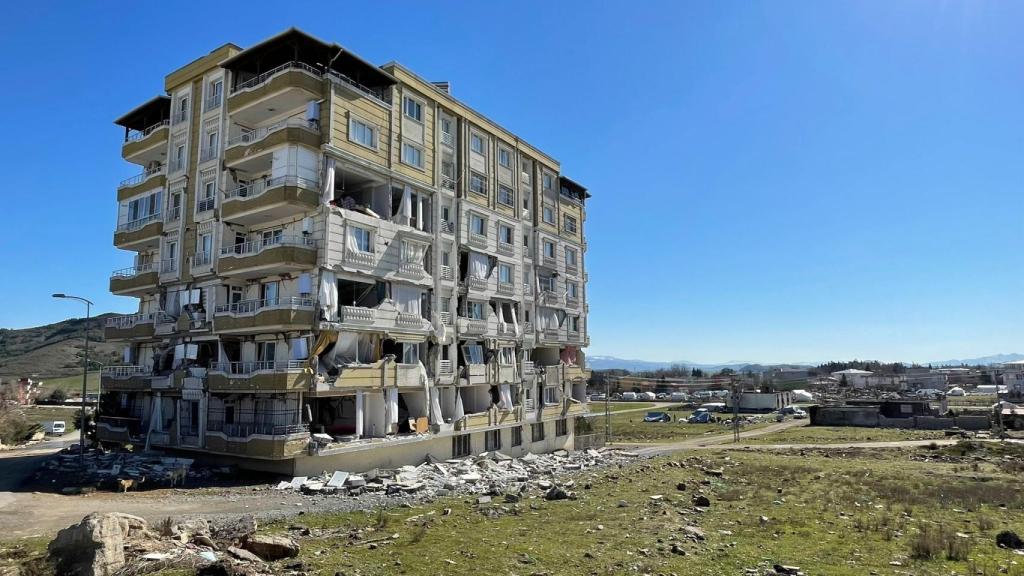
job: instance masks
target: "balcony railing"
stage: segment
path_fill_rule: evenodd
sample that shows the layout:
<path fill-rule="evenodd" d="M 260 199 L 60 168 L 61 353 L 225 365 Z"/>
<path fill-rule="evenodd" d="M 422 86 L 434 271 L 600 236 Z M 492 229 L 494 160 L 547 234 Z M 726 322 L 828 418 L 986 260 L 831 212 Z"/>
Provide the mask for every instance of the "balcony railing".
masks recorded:
<path fill-rule="evenodd" d="M 374 88 L 366 86 L 351 78 L 334 70 L 329 70 L 327 75 L 332 80 L 347 85 L 384 104 L 388 104 L 387 88 Z"/>
<path fill-rule="evenodd" d="M 523 284 L 523 288 L 524 296 L 532 296 L 534 291 L 532 284 L 531 283 L 527 282 Z"/>
<path fill-rule="evenodd" d="M 232 92 L 233 93 L 254 88 L 268 81 L 274 76 L 287 70 L 295 69 L 305 71 L 317 77 L 321 76 L 320 71 L 309 65 L 301 62 L 293 61 L 276 67 L 264 73 L 243 82 L 237 84 L 233 87 Z"/>
<path fill-rule="evenodd" d="M 565 267 L 567 274 L 574 275 L 574 276 L 578 274 L 578 265 L 575 263 L 571 263 L 567 262 Z"/>
<path fill-rule="evenodd" d="M 314 305 L 313 299 L 309 297 L 287 297 L 283 298 L 277 298 L 254 300 L 245 300 L 228 304 L 220 304 L 215 307 L 215 314 L 250 315 L 255 314 L 264 309 L 269 308 L 303 308 L 312 309 Z"/>
<path fill-rule="evenodd" d="M 210 420 L 207 424 L 207 431 L 224 433 L 228 438 L 247 438 L 253 435 L 276 436 L 283 436 L 308 432 L 308 425 L 302 424 L 281 425 L 268 423 L 226 423 L 221 420 Z M 299 414 L 295 411 L 293 420 L 298 420 Z"/>
<path fill-rule="evenodd" d="M 168 223 L 175 222 L 179 220 L 181 215 L 181 206 L 175 206 L 168 208 L 165 217 L 165 222 Z"/>
<path fill-rule="evenodd" d="M 283 121 L 264 127 L 248 130 L 228 140 L 227 145 L 228 148 L 240 145 L 248 145 L 263 139 L 268 135 L 279 130 L 291 127 L 301 128 L 314 133 L 319 133 L 319 126 L 313 121 L 307 120 L 303 118 L 290 118 Z"/>
<path fill-rule="evenodd" d="M 450 312 L 440 312 L 439 317 L 442 324 L 448 326 L 452 325 L 452 316 Z"/>
<path fill-rule="evenodd" d="M 339 312 L 341 322 L 360 324 L 373 324 L 376 317 L 376 309 L 356 306 L 341 306 Z"/>
<path fill-rule="evenodd" d="M 257 180 L 249 183 L 240 185 L 225 192 L 225 199 L 245 199 L 254 198 L 259 196 L 269 189 L 280 186 L 295 186 L 309 190 L 317 190 L 319 186 L 318 182 L 315 180 L 295 175 L 283 175 L 277 177 Z"/>
<path fill-rule="evenodd" d="M 455 139 L 454 134 L 442 131 L 441 130 L 440 137 L 441 143 L 449 146 L 454 147 L 455 145 Z"/>
<path fill-rule="evenodd" d="M 140 264 L 135 266 L 116 270 L 111 274 L 111 279 L 129 279 L 141 274 L 151 272 L 155 269 L 154 263 L 150 262 L 148 263 Z"/>
<path fill-rule="evenodd" d="M 164 312 L 158 311 L 159 312 L 132 314 L 133 315 L 124 315 L 107 318 L 105 327 L 119 329 L 128 329 L 140 324 L 146 324 L 155 322 L 164 316 Z"/>
<path fill-rule="evenodd" d="M 345 255 L 346 261 L 359 265 L 372 267 L 374 265 L 375 255 L 373 252 L 366 252 L 359 250 L 346 250 Z"/>
<path fill-rule="evenodd" d="M 469 276 L 466 280 L 466 285 L 470 291 L 487 291 L 487 279 L 478 278 L 473 276 Z"/>
<path fill-rule="evenodd" d="M 214 209 L 216 202 L 216 197 L 209 197 L 211 198 L 198 199 L 196 206 L 196 212 L 199 213 L 206 212 Z"/>
<path fill-rule="evenodd" d="M 443 265 L 440 267 L 441 273 L 441 279 L 451 281 L 454 277 L 452 268 L 449 266 Z"/>
<path fill-rule="evenodd" d="M 532 322 L 523 322 L 522 327 L 524 335 L 533 335 L 534 329 L 533 331 L 533 326 Z"/>
<path fill-rule="evenodd" d="M 413 261 L 402 261 L 399 265 L 399 272 L 408 276 L 421 276 L 427 273 L 421 262 Z"/>
<path fill-rule="evenodd" d="M 172 159 L 169 163 L 169 171 L 173 173 L 179 171 L 184 170 L 187 162 L 185 159 Z"/>
<path fill-rule="evenodd" d="M 497 287 L 497 292 L 504 294 L 514 294 L 514 284 L 510 282 L 498 282 Z"/>
<path fill-rule="evenodd" d="M 446 220 L 442 220 L 440 227 L 441 232 L 452 234 L 454 233 L 455 229 L 454 223 L 450 221 Z"/>
<path fill-rule="evenodd" d="M 104 366 L 101 370 L 101 375 L 118 378 L 122 378 L 140 375 L 146 375 L 150 373 L 150 369 L 144 366 L 132 365 L 115 365 L 111 366 Z"/>
<path fill-rule="evenodd" d="M 504 254 L 509 255 L 514 255 L 515 251 L 515 248 L 513 244 L 499 241 L 497 244 L 497 251 Z"/>
<path fill-rule="evenodd" d="M 439 360 L 438 370 L 439 374 L 448 375 L 454 374 L 454 368 L 451 360 Z"/>
<path fill-rule="evenodd" d="M 168 273 L 172 273 L 177 271 L 177 259 L 171 258 L 173 259 L 165 259 L 161 261 L 160 266 L 160 273 L 164 274 Z"/>
<path fill-rule="evenodd" d="M 524 376 L 531 375 L 535 375 L 535 366 L 533 361 L 522 361 L 521 371 Z"/>
<path fill-rule="evenodd" d="M 174 125 L 181 123 L 189 119 L 190 111 L 186 109 L 187 110 L 176 111 L 172 116 L 171 120 L 171 124 Z"/>
<path fill-rule="evenodd" d="M 249 375 L 261 372 L 280 372 L 292 370 L 303 370 L 308 364 L 308 360 L 290 360 L 288 361 L 262 361 L 240 362 L 217 362 L 212 365 L 211 370 L 217 372 L 221 372 L 232 375 Z"/>
<path fill-rule="evenodd" d="M 119 224 L 117 228 L 117 232 L 130 232 L 138 230 L 153 222 L 160 221 L 161 219 L 161 213 L 158 212 L 132 221 Z"/>
<path fill-rule="evenodd" d="M 147 137 L 158 130 L 169 125 L 169 120 L 164 120 L 142 130 L 130 130 L 125 138 L 125 143 L 139 141 Z"/>
<path fill-rule="evenodd" d="M 552 290 L 547 289 L 542 291 L 539 295 L 539 301 L 543 304 L 547 305 L 551 305 L 558 304 L 561 299 L 559 294 Z"/>
<path fill-rule="evenodd" d="M 209 266 L 212 261 L 212 252 L 208 251 L 201 251 L 194 254 L 192 258 L 192 266 L 195 267 Z"/>
<path fill-rule="evenodd" d="M 399 312 L 395 323 L 399 326 L 406 327 L 418 328 L 423 326 L 424 320 L 419 314 Z"/>
<path fill-rule="evenodd" d="M 475 232 L 471 232 L 469 235 L 469 243 L 474 245 L 486 248 L 488 240 L 486 235 L 479 234 Z"/>
<path fill-rule="evenodd" d="M 221 256 L 246 256 L 258 254 L 264 250 L 279 246 L 294 246 L 315 248 L 316 244 L 315 240 L 304 236 L 283 235 L 241 243 L 226 247 L 222 247 L 221 252 Z"/>
<path fill-rule="evenodd" d="M 487 324 L 486 320 L 469 318 L 462 318 L 464 325 L 464 333 L 469 334 L 482 334 L 486 332 Z"/>
<path fill-rule="evenodd" d="M 216 109 L 220 107 L 223 99 L 221 93 L 217 93 L 209 96 L 205 99 L 204 104 L 204 111 L 210 111 Z"/>
<path fill-rule="evenodd" d="M 123 180 L 119 183 L 118 188 L 122 188 L 139 184 L 153 176 L 164 173 L 164 166 L 162 164 L 156 167 L 148 169 L 137 175 Z"/>
<path fill-rule="evenodd" d="M 541 256 L 541 264 L 546 267 L 550 268 L 554 268 L 558 265 L 555 257 L 546 255 Z"/>

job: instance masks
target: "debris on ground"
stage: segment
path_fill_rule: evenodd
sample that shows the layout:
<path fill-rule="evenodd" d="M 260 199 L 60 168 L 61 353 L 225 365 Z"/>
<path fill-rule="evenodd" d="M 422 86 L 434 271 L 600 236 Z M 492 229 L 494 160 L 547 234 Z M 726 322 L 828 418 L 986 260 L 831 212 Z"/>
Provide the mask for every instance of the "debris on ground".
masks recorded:
<path fill-rule="evenodd" d="M 84 494 L 96 489 L 130 491 L 142 488 L 183 486 L 208 481 L 215 478 L 230 476 L 235 470 L 229 466 L 207 467 L 194 466 L 192 459 L 126 451 L 107 451 L 95 448 L 87 448 L 83 458 L 77 446 L 64 449 L 54 457 L 45 461 L 35 474 L 34 480 L 37 484 L 49 486 L 65 494 Z"/>

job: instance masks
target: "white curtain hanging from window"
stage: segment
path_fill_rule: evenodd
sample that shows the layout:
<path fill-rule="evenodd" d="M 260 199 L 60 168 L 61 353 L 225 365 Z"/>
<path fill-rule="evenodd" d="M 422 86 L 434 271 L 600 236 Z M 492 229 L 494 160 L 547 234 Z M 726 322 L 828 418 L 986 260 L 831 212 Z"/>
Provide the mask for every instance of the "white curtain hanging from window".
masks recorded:
<path fill-rule="evenodd" d="M 290 360 L 303 360 L 309 357 L 308 343 L 308 339 L 303 337 L 298 338 L 292 338 L 290 345 Z"/>
<path fill-rule="evenodd" d="M 325 318 L 329 320 L 336 320 L 338 311 L 337 304 L 337 286 L 335 273 L 327 270 L 323 270 L 320 275 L 319 298 L 321 307 Z"/>
<path fill-rule="evenodd" d="M 510 384 L 506 383 L 499 384 L 499 395 L 500 399 L 499 408 L 503 410 L 511 410 L 513 406 L 511 398 Z"/>
<path fill-rule="evenodd" d="M 407 241 L 403 241 L 402 247 L 403 249 L 403 260 L 404 262 L 416 264 L 420 266 L 424 266 L 424 258 L 426 249 L 425 245 L 415 242 Z"/>
<path fill-rule="evenodd" d="M 323 179 L 323 184 L 321 196 L 321 200 L 322 204 L 328 204 L 332 201 L 334 196 L 335 176 L 335 160 L 332 158 L 328 158 L 325 163 Z"/>
<path fill-rule="evenodd" d="M 517 337 L 521 336 L 520 328 L 517 317 L 515 305 L 510 307 L 511 322 L 513 326 L 513 329 Z"/>
<path fill-rule="evenodd" d="M 503 310 L 504 306 L 499 302 L 496 307 L 496 314 L 499 326 L 499 328 L 503 330 L 505 328 L 506 324 Z"/>
<path fill-rule="evenodd" d="M 413 287 L 394 284 L 392 287 L 392 295 L 399 310 L 406 313 L 420 315 L 421 311 L 422 290 Z"/>
<path fill-rule="evenodd" d="M 356 253 L 361 252 L 357 235 L 357 228 L 353 226 L 348 226 L 346 233 L 346 250 L 350 253 Z"/>
<path fill-rule="evenodd" d="M 398 390 L 395 386 L 386 390 L 387 403 L 386 405 L 387 421 L 389 427 L 398 423 Z"/>
<path fill-rule="evenodd" d="M 412 218 L 413 209 L 412 202 L 412 190 L 410 186 L 406 185 L 403 190 L 402 197 L 398 208 L 398 212 L 395 216 L 395 222 L 404 225 L 410 225 Z"/>
<path fill-rule="evenodd" d="M 472 277 L 483 280 L 487 279 L 488 267 L 488 258 L 486 255 L 470 251 L 469 256 L 469 270 Z"/>

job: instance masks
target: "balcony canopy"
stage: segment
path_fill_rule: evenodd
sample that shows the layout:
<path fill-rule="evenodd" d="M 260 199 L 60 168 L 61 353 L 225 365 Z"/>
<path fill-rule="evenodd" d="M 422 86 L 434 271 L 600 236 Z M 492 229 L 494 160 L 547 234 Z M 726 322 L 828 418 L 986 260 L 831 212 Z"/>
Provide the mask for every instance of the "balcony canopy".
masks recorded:
<path fill-rule="evenodd" d="M 591 196 L 583 186 L 575 182 L 564 176 L 560 176 L 560 193 L 564 196 L 571 198 L 582 203 Z"/>
<path fill-rule="evenodd" d="M 394 77 L 360 58 L 337 44 L 324 42 L 295 28 L 290 28 L 284 32 L 242 51 L 221 64 L 223 68 L 233 71 L 233 81 L 235 85 L 291 62 L 302 62 L 322 72 L 329 66 L 331 70 L 377 93 L 383 93 L 385 88 L 398 82 Z"/>
<path fill-rule="evenodd" d="M 115 124 L 130 130 L 142 131 L 161 122 L 169 119 L 170 113 L 171 102 L 169 97 L 160 95 L 139 106 L 116 120 Z"/>

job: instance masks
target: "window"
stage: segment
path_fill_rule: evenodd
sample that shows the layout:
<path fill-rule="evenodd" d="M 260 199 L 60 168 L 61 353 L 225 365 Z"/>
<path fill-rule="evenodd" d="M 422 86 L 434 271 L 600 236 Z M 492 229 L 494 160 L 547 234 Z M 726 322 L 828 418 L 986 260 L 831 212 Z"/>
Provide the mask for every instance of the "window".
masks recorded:
<path fill-rule="evenodd" d="M 452 122 L 450 118 L 445 117 L 441 117 L 440 122 L 440 128 L 443 133 L 451 135 L 452 133 Z"/>
<path fill-rule="evenodd" d="M 544 387 L 544 404 L 558 404 L 558 388 L 553 386 L 549 387 Z"/>
<path fill-rule="evenodd" d="M 441 257 L 441 262 L 442 266 L 450 266 L 450 252 L 448 251 L 443 251 Z"/>
<path fill-rule="evenodd" d="M 543 186 L 544 190 L 551 190 L 553 187 L 553 176 L 548 173 L 544 173 L 543 178 Z"/>
<path fill-rule="evenodd" d="M 511 428 L 511 447 L 517 447 L 522 445 L 522 434 L 523 430 L 522 426 L 518 426 Z"/>
<path fill-rule="evenodd" d="M 560 419 L 556 421 L 556 436 L 558 437 L 567 436 L 567 419 Z"/>
<path fill-rule="evenodd" d="M 578 299 L 578 284 L 575 282 L 567 282 L 567 298 Z"/>
<path fill-rule="evenodd" d="M 467 363 L 472 364 L 484 364 L 482 345 L 477 344 L 467 345 L 462 347 L 464 357 Z"/>
<path fill-rule="evenodd" d="M 356 143 L 369 148 L 376 148 L 377 144 L 377 140 L 376 129 L 371 125 L 357 118 L 351 117 L 349 121 L 349 140 Z"/>
<path fill-rule="evenodd" d="M 261 233 L 262 246 L 271 246 L 280 244 L 283 238 L 283 229 L 276 229 L 274 230 L 266 230 Z"/>
<path fill-rule="evenodd" d="M 352 235 L 355 242 L 355 247 L 358 251 L 366 253 L 372 253 L 373 251 L 371 232 L 365 229 L 354 227 L 352 229 Z"/>
<path fill-rule="evenodd" d="M 502 448 L 500 430 L 490 430 L 485 433 L 485 451 L 497 451 Z"/>
<path fill-rule="evenodd" d="M 213 81 L 209 85 L 209 96 L 207 100 L 207 110 L 213 109 L 220 105 L 223 88 L 223 79 L 218 79 Z"/>
<path fill-rule="evenodd" d="M 515 365 L 515 347 L 500 347 L 498 356 L 499 364 L 504 365 Z"/>
<path fill-rule="evenodd" d="M 219 132 L 215 131 L 208 134 L 207 139 L 207 150 L 210 154 L 217 150 L 219 141 Z"/>
<path fill-rule="evenodd" d="M 265 301 L 264 305 L 269 306 L 277 305 L 280 291 L 280 282 L 267 282 L 260 285 L 260 299 Z"/>
<path fill-rule="evenodd" d="M 416 100 L 407 96 L 404 99 L 404 112 L 405 116 L 418 122 L 422 122 L 422 104 Z"/>
<path fill-rule="evenodd" d="M 543 244 L 543 256 L 550 258 L 555 258 L 555 243 L 545 240 Z"/>
<path fill-rule="evenodd" d="M 483 195 L 487 195 L 487 184 L 486 177 L 475 172 L 471 172 L 470 177 L 470 190 L 475 193 Z"/>
<path fill-rule="evenodd" d="M 471 150 L 476 153 L 483 155 L 486 155 L 485 144 L 484 138 L 476 133 L 471 133 Z"/>
<path fill-rule="evenodd" d="M 423 166 L 422 150 L 417 146 L 407 143 L 403 143 L 402 152 L 402 159 L 403 163 L 414 166 L 421 169 Z"/>
<path fill-rule="evenodd" d="M 487 236 L 486 221 L 483 217 L 475 214 L 470 214 L 470 229 L 472 234 L 483 236 Z"/>
<path fill-rule="evenodd" d="M 500 148 L 498 150 L 498 161 L 500 165 L 506 168 L 511 168 L 511 153 L 508 149 Z"/>
<path fill-rule="evenodd" d="M 575 268 L 577 265 L 577 254 L 575 249 L 571 248 L 565 248 L 565 262 L 567 267 Z"/>
<path fill-rule="evenodd" d="M 554 292 L 555 288 L 555 281 L 554 277 L 548 276 L 540 276 L 538 280 L 542 291 L 550 292 Z"/>
<path fill-rule="evenodd" d="M 467 303 L 467 314 L 469 318 L 473 319 L 482 320 L 486 319 L 484 311 L 484 304 L 481 302 L 475 302 L 471 301 Z"/>
<path fill-rule="evenodd" d="M 512 189 L 503 185 L 499 187 L 498 202 L 509 207 L 513 207 L 515 203 L 514 200 L 514 193 Z"/>
<path fill-rule="evenodd" d="M 509 226 L 499 223 L 498 228 L 498 238 L 501 243 L 509 245 L 514 245 L 514 233 L 513 229 Z"/>
<path fill-rule="evenodd" d="M 554 211 L 553 207 L 547 205 L 543 207 L 543 212 L 542 217 L 544 222 L 553 225 L 555 222 Z"/>
<path fill-rule="evenodd" d="M 499 283 L 506 284 L 513 284 L 513 270 L 511 266 L 506 264 L 499 264 L 498 271 L 498 277 Z"/>
<path fill-rule="evenodd" d="M 462 434 L 452 437 L 452 457 L 454 458 L 465 457 L 470 455 L 471 448 L 470 443 L 470 434 Z"/>
<path fill-rule="evenodd" d="M 450 215 L 450 207 L 446 205 L 441 207 L 441 217 L 442 221 L 446 221 L 446 222 L 451 220 Z"/>
<path fill-rule="evenodd" d="M 258 356 L 259 362 L 273 362 L 276 357 L 276 342 L 271 341 L 269 342 L 261 342 L 257 343 L 258 351 Z"/>
<path fill-rule="evenodd" d="M 569 318 L 569 330 L 572 332 L 579 332 L 579 324 L 580 316 L 573 316 Z"/>
<path fill-rule="evenodd" d="M 567 215 L 563 215 L 563 230 L 570 233 L 575 234 L 577 231 L 577 221 L 575 217 Z"/>
<path fill-rule="evenodd" d="M 533 442 L 543 441 L 545 439 L 544 422 L 531 424 L 531 434 Z"/>

